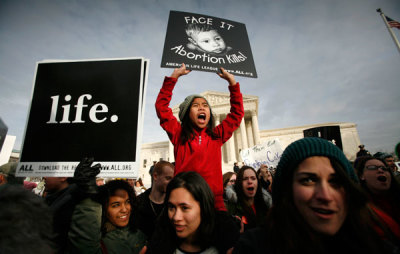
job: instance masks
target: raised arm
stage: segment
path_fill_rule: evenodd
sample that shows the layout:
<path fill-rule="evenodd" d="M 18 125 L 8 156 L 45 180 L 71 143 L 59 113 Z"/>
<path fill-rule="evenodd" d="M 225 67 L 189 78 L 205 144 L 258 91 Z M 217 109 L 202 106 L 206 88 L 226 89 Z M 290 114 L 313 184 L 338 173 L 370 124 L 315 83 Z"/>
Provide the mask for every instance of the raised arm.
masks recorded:
<path fill-rule="evenodd" d="M 224 120 L 213 130 L 220 136 L 223 143 L 227 141 L 231 137 L 233 132 L 238 128 L 244 116 L 243 100 L 242 95 L 240 91 L 240 84 L 236 82 L 234 75 L 231 74 L 221 67 L 220 70 L 221 70 L 218 74 L 220 77 L 228 81 L 229 85 L 228 88 L 230 92 L 230 106 L 231 104 L 230 112 Z"/>
<path fill-rule="evenodd" d="M 101 165 L 99 164 L 92 166 L 94 159 L 92 158 L 83 158 L 75 170 L 74 175 L 74 180 L 83 196 L 86 196 L 87 198 L 77 204 L 72 215 L 69 233 L 68 232 L 69 242 L 69 248 L 72 253 L 102 253 L 101 246 L 101 225 L 102 207 L 100 203 L 94 201 L 89 197 L 93 196 L 97 193 L 96 176 L 99 174 Z"/>
<path fill-rule="evenodd" d="M 185 64 L 182 64 L 180 68 L 176 68 L 173 72 L 170 77 L 165 77 L 164 81 L 156 100 L 155 106 L 157 115 L 160 120 L 160 126 L 166 131 L 169 138 L 174 145 L 177 138 L 181 127 L 180 124 L 173 114 L 172 110 L 169 106 L 172 97 L 172 93 L 177 81 L 180 76 L 188 74 L 191 70 L 187 70 Z"/>
<path fill-rule="evenodd" d="M 235 80 L 235 79 L 234 75 L 226 71 L 224 68 L 220 67 L 220 71 L 216 73 L 220 76 L 220 77 L 228 81 L 229 85 L 232 86 L 236 85 L 238 83 Z"/>
<path fill-rule="evenodd" d="M 175 68 L 172 74 L 171 75 L 172 78 L 174 78 L 178 79 L 180 76 L 185 75 L 186 75 L 192 71 L 187 69 L 186 68 L 186 67 L 184 63 L 183 62 L 180 68 Z"/>

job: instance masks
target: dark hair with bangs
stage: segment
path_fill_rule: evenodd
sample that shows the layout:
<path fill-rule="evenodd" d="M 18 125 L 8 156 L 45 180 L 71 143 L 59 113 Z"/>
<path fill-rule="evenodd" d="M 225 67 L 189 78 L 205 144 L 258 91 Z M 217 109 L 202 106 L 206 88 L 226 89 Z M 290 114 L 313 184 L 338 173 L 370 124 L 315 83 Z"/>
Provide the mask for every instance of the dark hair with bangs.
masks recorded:
<path fill-rule="evenodd" d="M 106 233 L 107 229 L 104 224 L 108 221 L 107 218 L 107 210 L 109 203 L 110 197 L 115 196 L 118 190 L 125 190 L 127 193 L 130 201 L 131 207 L 131 212 L 128 225 L 132 231 L 136 231 L 136 224 L 134 220 L 134 215 L 133 206 L 136 201 L 136 197 L 135 193 L 133 189 L 129 184 L 129 183 L 123 180 L 113 180 L 99 187 L 99 196 L 102 206 L 102 215 L 101 230 L 103 234 Z"/>
<path fill-rule="evenodd" d="M 242 166 L 238 172 L 234 188 L 237 196 L 237 200 L 238 204 L 242 207 L 244 214 L 248 221 L 248 226 L 253 227 L 262 224 L 266 216 L 268 209 L 268 207 L 265 202 L 263 198 L 262 190 L 260 182 L 257 176 L 255 169 L 249 166 Z M 245 170 L 252 170 L 255 174 L 257 182 L 257 188 L 256 193 L 254 199 L 254 205 L 256 209 L 256 215 L 251 207 L 246 204 L 246 198 L 243 189 L 243 179 Z"/>
<path fill-rule="evenodd" d="M 361 187 L 369 194 L 372 194 L 370 190 L 367 185 L 365 180 L 361 180 L 361 176 L 362 176 L 365 169 L 365 166 L 368 161 L 373 160 L 377 160 L 383 163 L 388 169 L 388 171 L 391 177 L 391 183 L 389 189 L 387 193 L 393 196 L 396 201 L 400 202 L 400 184 L 397 179 L 393 172 L 388 166 L 385 160 L 383 159 L 370 156 L 363 156 L 365 157 L 360 157 L 360 159 L 357 164 L 356 170 L 361 183 Z"/>
<path fill-rule="evenodd" d="M 199 204 L 201 213 L 201 222 L 196 232 L 196 239 L 194 243 L 202 248 L 210 247 L 215 237 L 215 226 L 216 212 L 214 206 L 214 196 L 209 186 L 202 176 L 196 172 L 190 171 L 177 174 L 170 182 L 167 187 L 164 205 L 168 208 L 168 201 L 172 191 L 178 188 L 183 188 L 187 190 Z M 151 253 L 173 253 L 179 246 L 182 240 L 177 237 L 175 230 L 168 216 L 168 210 L 164 209 L 157 222 L 158 224 L 148 247 Z"/>
<path fill-rule="evenodd" d="M 202 176 L 196 172 L 190 171 L 180 173 L 173 178 L 167 187 L 165 200 L 166 200 L 168 208 L 168 203 L 171 192 L 175 189 L 179 188 L 183 188 L 190 192 L 194 199 L 199 202 L 201 214 L 201 222 L 197 230 L 197 238 L 196 244 L 202 247 L 208 247 L 212 240 L 215 223 L 215 215 L 214 200 L 214 196 L 209 186 Z M 168 209 L 165 209 L 167 213 L 168 213 Z"/>
<path fill-rule="evenodd" d="M 356 165 L 355 164 L 356 170 L 356 172 L 360 180 L 361 180 L 361 177 L 364 171 L 365 165 L 368 161 L 373 160 L 377 160 L 381 162 L 386 166 L 384 167 L 388 167 L 388 166 L 385 160 L 377 157 L 369 156 L 361 156 L 363 157 L 359 157 L 359 159 Z M 390 169 L 389 171 L 391 174 L 391 175 L 393 179 L 393 175 Z"/>
<path fill-rule="evenodd" d="M 184 116 L 181 124 L 182 128 L 180 137 L 181 139 L 181 143 L 184 144 L 194 138 L 196 134 L 195 133 L 195 127 L 191 120 L 189 116 L 190 114 L 190 109 L 192 105 L 193 101 L 192 101 L 189 108 L 186 112 Z M 216 139 L 218 136 L 213 131 L 214 127 L 215 129 L 214 122 L 214 118 L 211 112 L 211 108 L 209 105 L 210 113 L 210 118 L 208 123 L 206 127 L 206 132 L 212 139 Z"/>

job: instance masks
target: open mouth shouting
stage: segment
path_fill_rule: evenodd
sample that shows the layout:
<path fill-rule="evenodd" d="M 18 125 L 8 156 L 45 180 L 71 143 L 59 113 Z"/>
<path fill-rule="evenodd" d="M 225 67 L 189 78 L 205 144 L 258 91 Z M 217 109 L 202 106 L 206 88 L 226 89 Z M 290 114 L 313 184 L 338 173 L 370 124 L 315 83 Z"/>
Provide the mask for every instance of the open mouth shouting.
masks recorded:
<path fill-rule="evenodd" d="M 254 197 L 256 193 L 256 188 L 254 186 L 250 186 L 250 187 L 245 188 L 245 193 L 247 197 Z"/>
<path fill-rule="evenodd" d="M 189 114 L 189 117 L 192 123 L 197 127 L 201 129 L 205 128 L 210 120 L 210 109 L 206 100 L 202 98 L 195 98 L 192 103 Z"/>
<path fill-rule="evenodd" d="M 206 127 L 209 121 L 209 118 L 205 112 L 201 112 L 203 113 L 198 113 L 197 116 L 196 121 L 193 122 L 195 123 L 197 127 L 201 128 L 201 129 Z"/>
<path fill-rule="evenodd" d="M 386 182 L 387 181 L 387 177 L 383 175 L 381 175 L 377 177 L 377 180 L 381 182 Z"/>
<path fill-rule="evenodd" d="M 206 120 L 206 114 L 204 113 L 200 113 L 198 116 L 198 120 L 202 122 L 205 122 Z"/>

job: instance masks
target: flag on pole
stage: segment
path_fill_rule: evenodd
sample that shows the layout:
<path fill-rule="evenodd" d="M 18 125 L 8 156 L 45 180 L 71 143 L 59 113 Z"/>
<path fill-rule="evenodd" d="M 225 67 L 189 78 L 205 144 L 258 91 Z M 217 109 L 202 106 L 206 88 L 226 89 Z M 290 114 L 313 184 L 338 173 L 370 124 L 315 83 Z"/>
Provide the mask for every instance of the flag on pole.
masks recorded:
<path fill-rule="evenodd" d="M 395 28 L 400 29 L 400 22 L 394 20 L 385 15 L 386 19 L 388 23 L 391 28 Z"/>
<path fill-rule="evenodd" d="M 380 8 L 379 7 L 376 11 L 380 14 L 391 36 L 399 52 L 400 52 L 400 44 L 391 28 L 395 27 L 399 29 L 400 29 L 400 23 L 388 17 L 384 14 Z"/>

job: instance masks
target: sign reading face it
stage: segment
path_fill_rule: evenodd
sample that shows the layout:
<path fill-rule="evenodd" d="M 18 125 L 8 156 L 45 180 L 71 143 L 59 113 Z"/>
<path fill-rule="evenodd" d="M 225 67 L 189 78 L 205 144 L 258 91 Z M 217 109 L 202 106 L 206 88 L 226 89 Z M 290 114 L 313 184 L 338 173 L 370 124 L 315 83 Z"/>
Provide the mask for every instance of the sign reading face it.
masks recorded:
<path fill-rule="evenodd" d="M 220 67 L 224 67 L 227 71 L 235 75 L 253 78 L 257 78 L 257 74 L 249 41 L 245 24 L 233 21 L 201 14 L 174 11 L 170 11 L 161 64 L 161 67 L 172 68 L 178 67 L 183 63 L 191 70 L 210 72 L 216 72 Z"/>
<path fill-rule="evenodd" d="M 136 177 L 138 168 L 138 157 L 140 149 L 140 139 L 142 128 L 142 110 L 147 60 L 140 58 L 60 62 L 38 62 L 31 104 L 25 134 L 18 175 L 53 176 L 71 176 L 80 160 L 85 157 L 94 157 L 96 162 L 100 162 L 103 167 L 100 175 L 107 177 Z"/>

